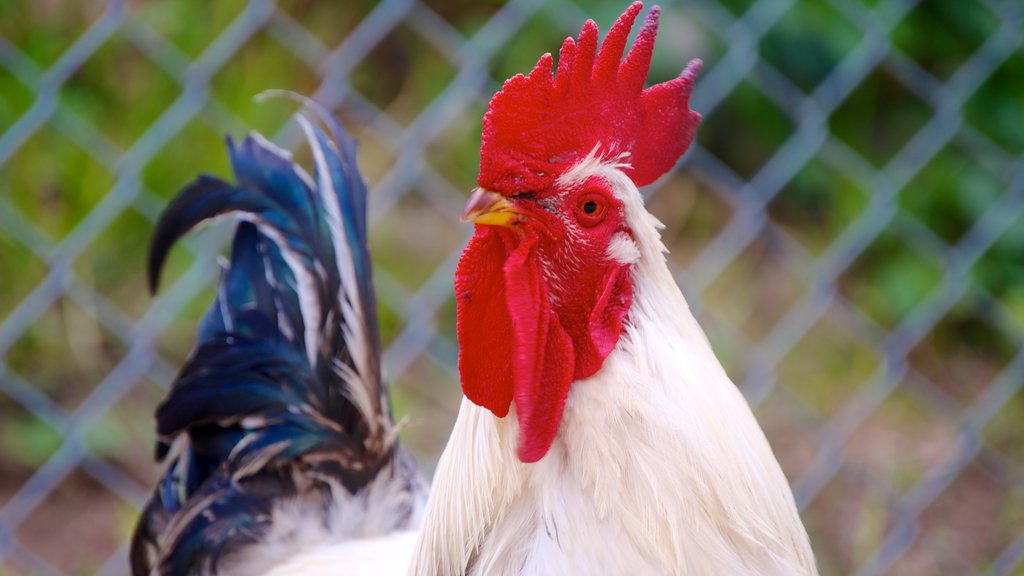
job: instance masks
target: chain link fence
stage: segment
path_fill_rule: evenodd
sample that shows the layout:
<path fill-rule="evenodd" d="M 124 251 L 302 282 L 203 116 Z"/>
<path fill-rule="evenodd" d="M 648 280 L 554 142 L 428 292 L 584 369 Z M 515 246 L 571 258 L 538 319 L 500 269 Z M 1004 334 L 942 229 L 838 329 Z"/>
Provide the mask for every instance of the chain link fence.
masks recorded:
<path fill-rule="evenodd" d="M 752 402 L 793 485 L 824 574 L 1024 574 L 1024 346 L 1024 4 L 1016 0 L 686 0 L 665 3 L 651 81 L 670 79 L 694 56 L 706 62 L 692 105 L 706 117 L 697 143 L 675 172 L 648 188 L 649 207 L 663 221 L 676 277 L 736 382 Z M 573 0 L 274 2 L 0 1 L 0 574 L 125 574 L 127 537 L 154 478 L 152 412 L 187 353 L 196 321 L 210 299 L 229 225 L 194 234 L 173 256 L 163 289 L 150 299 L 143 281 L 145 247 L 152 224 L 167 200 L 199 171 L 228 174 L 222 134 L 258 129 L 287 146 L 298 144 L 287 102 L 254 104 L 250 96 L 268 88 L 285 88 L 308 94 L 333 109 L 361 142 L 360 162 L 370 184 L 371 239 L 385 345 L 384 367 L 409 444 L 428 470 L 443 446 L 458 406 L 452 274 L 470 230 L 456 220 L 475 178 L 480 119 L 490 95 L 513 73 L 524 71 L 592 16 L 605 31 L 626 3 Z"/>

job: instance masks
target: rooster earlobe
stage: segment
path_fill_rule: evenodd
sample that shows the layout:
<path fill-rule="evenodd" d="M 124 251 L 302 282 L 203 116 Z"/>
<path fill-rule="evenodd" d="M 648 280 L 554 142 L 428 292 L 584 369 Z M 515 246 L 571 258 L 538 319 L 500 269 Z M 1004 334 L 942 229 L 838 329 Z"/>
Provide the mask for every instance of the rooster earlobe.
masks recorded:
<path fill-rule="evenodd" d="M 577 340 L 577 358 L 574 379 L 581 380 L 592 376 L 604 365 L 604 360 L 611 352 L 623 331 L 623 326 L 630 311 L 630 305 L 633 301 L 633 283 L 630 279 L 630 265 L 618 265 L 608 271 L 601 283 L 601 291 L 598 295 L 590 314 L 587 324 L 587 332 L 585 336 L 577 335 L 578 339 L 588 339 L 585 344 Z"/>

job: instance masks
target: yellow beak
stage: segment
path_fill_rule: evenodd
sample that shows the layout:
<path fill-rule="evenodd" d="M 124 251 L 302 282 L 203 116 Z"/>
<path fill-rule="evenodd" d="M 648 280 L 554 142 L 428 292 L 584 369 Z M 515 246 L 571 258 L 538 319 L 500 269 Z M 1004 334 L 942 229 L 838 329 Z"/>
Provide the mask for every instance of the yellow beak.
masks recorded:
<path fill-rule="evenodd" d="M 523 214 L 516 209 L 514 204 L 502 195 L 480 188 L 476 188 L 468 200 L 463 210 L 461 217 L 461 222 L 471 222 L 479 224 L 502 226 L 511 226 L 521 220 Z"/>

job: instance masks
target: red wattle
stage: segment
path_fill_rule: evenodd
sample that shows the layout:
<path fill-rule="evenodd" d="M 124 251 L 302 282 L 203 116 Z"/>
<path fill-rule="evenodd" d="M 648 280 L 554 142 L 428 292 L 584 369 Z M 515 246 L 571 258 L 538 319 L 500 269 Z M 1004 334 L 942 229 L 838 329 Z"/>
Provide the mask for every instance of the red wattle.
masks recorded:
<path fill-rule="evenodd" d="M 578 362 L 576 369 L 576 379 L 582 379 L 592 375 L 599 370 L 604 360 L 617 344 L 626 317 L 632 301 L 632 283 L 629 278 L 630 268 L 624 265 L 611 268 L 603 280 L 601 291 L 592 309 L 588 324 L 588 330 L 591 342 L 597 357 L 595 363 L 585 366 Z"/>
<path fill-rule="evenodd" d="M 526 238 L 509 256 L 504 267 L 506 282 L 506 296 L 511 320 L 515 354 L 512 367 L 514 398 L 519 426 L 518 456 L 522 462 L 537 462 L 547 453 L 557 433 L 573 376 L 575 355 L 572 341 L 551 309 L 550 297 L 544 276 L 533 253 L 536 247 L 536 238 Z"/>
<path fill-rule="evenodd" d="M 459 368 L 463 392 L 469 400 L 500 417 L 507 416 L 513 396 L 512 375 L 513 342 L 510 337 L 511 323 L 506 302 L 504 273 L 502 269 L 507 253 L 504 243 L 497 230 L 489 226 L 478 226 L 475 234 L 460 259 L 455 278 L 457 313 L 457 336 L 459 344 Z"/>
<path fill-rule="evenodd" d="M 628 266 L 614 265 L 595 278 L 589 288 L 576 287 L 558 295 L 560 305 L 554 308 L 552 294 L 537 255 L 539 238 L 530 232 L 480 225 L 462 257 L 456 273 L 457 330 L 460 349 L 459 366 L 465 397 L 499 417 L 506 417 L 514 400 L 519 428 L 518 457 L 524 462 L 536 462 L 547 453 L 558 431 L 572 381 L 593 376 L 616 345 L 633 296 Z"/>

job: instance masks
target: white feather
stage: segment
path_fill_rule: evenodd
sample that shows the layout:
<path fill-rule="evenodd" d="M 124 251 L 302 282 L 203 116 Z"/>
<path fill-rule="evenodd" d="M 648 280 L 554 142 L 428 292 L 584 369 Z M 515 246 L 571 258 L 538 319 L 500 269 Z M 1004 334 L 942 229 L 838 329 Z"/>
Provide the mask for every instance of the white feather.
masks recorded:
<path fill-rule="evenodd" d="M 423 493 L 427 488 L 415 480 L 411 491 L 408 478 L 392 464 L 380 471 L 373 482 L 354 495 L 335 481 L 331 487 L 333 509 L 325 521 L 321 522 L 322 501 L 282 500 L 275 505 L 270 533 L 261 540 L 260 546 L 250 546 L 234 557 L 229 558 L 222 570 L 226 576 L 260 574 L 269 576 L 304 575 L 399 575 L 407 572 L 418 527 L 423 516 Z M 300 483 L 306 480 L 302 471 L 295 471 L 295 480 Z"/>
<path fill-rule="evenodd" d="M 408 572 L 412 550 L 416 541 L 416 534 L 413 530 L 388 534 L 382 537 L 367 539 L 353 539 L 336 542 L 319 547 L 297 556 L 265 573 L 265 576 L 371 576 L 403 575 Z M 239 571 L 238 575 L 255 573 Z"/>
<path fill-rule="evenodd" d="M 623 264 L 631 265 L 637 263 L 640 259 L 640 252 L 638 247 L 634 241 L 624 232 L 618 232 L 612 237 L 607 250 L 607 256 L 611 259 Z"/>

